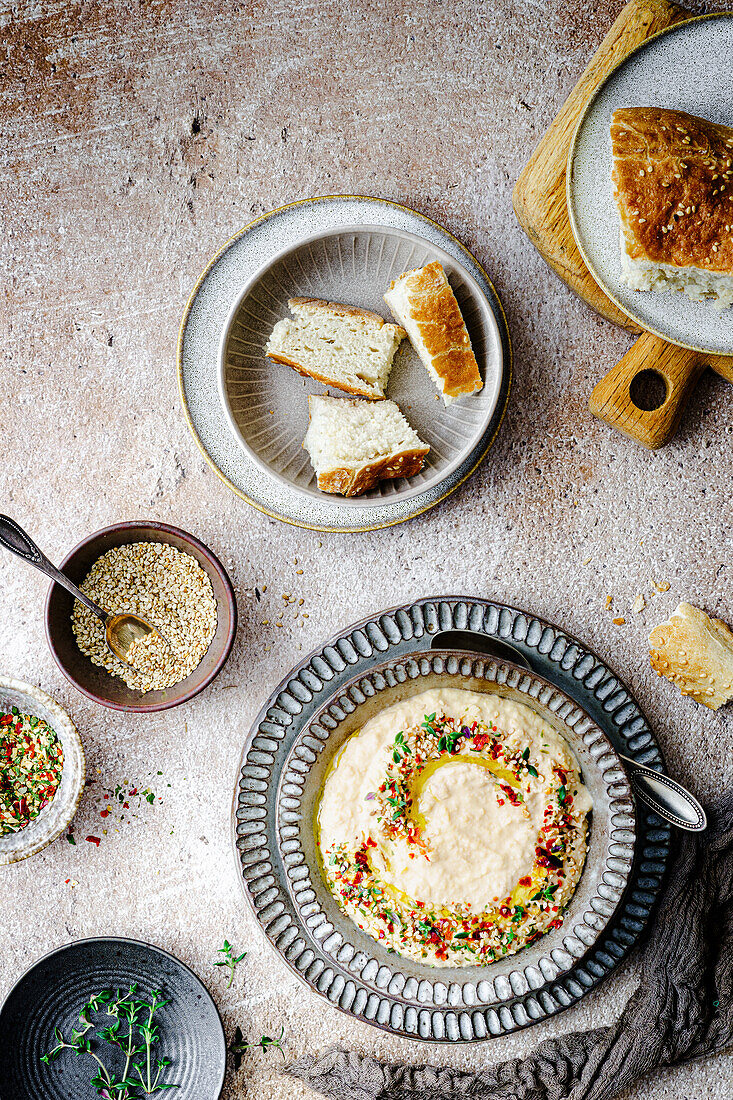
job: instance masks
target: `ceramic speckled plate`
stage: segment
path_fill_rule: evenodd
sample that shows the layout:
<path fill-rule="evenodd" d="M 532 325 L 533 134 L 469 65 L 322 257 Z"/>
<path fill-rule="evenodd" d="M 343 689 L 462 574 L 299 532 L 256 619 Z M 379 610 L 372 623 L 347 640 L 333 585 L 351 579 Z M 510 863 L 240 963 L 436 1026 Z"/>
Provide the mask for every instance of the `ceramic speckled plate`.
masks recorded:
<path fill-rule="evenodd" d="M 484 1039 L 533 1024 L 574 1003 L 618 965 L 646 929 L 670 855 L 670 827 L 642 807 L 632 813 L 627 780 L 606 740 L 618 751 L 662 771 L 662 762 L 654 737 L 632 696 L 609 668 L 579 642 L 534 616 L 494 602 L 443 596 L 392 610 L 354 625 L 309 656 L 274 691 L 258 716 L 243 752 L 233 814 L 235 855 L 246 895 L 266 935 L 286 963 L 315 992 L 349 1014 L 401 1036 L 448 1042 Z M 521 690 L 523 671 L 485 657 L 428 653 L 432 637 L 440 630 L 468 630 L 509 641 L 527 658 L 538 677 L 527 676 L 523 687 L 567 722 L 586 775 L 592 774 L 599 793 L 598 849 L 592 855 L 564 927 L 514 956 L 483 968 L 431 968 L 388 954 L 337 913 L 324 882 L 313 873 L 306 826 L 312 797 L 331 737 L 346 729 L 350 714 L 385 687 L 390 690 L 445 674 Z M 635 844 L 635 860 L 629 872 L 630 847 Z"/>
<path fill-rule="evenodd" d="M 422 440 L 431 446 L 423 471 L 408 479 L 385 480 L 358 498 L 329 497 L 329 505 L 350 510 L 354 519 L 377 502 L 398 503 L 421 495 L 445 481 L 478 447 L 494 416 L 501 392 L 503 354 L 500 331 L 490 304 L 473 276 L 444 249 L 404 230 L 374 226 L 358 226 L 324 233 L 285 250 L 249 281 L 231 312 L 220 344 L 219 391 L 233 436 L 264 473 L 322 503 L 324 494 L 318 490 L 314 472 L 302 445 L 309 421 L 307 395 L 326 393 L 324 386 L 266 358 L 264 349 L 275 322 L 290 315 L 288 300 L 292 297 L 310 297 L 355 304 L 393 320 L 382 298 L 392 279 L 406 270 L 439 260 L 445 269 L 467 325 L 484 383 L 482 390 L 445 407 L 431 379 L 408 340 L 403 340 L 395 359 L 385 395 L 396 402 Z"/>
<path fill-rule="evenodd" d="M 398 523 L 426 511 L 454 490 L 474 471 L 494 440 L 506 408 L 511 376 L 511 346 L 501 303 L 480 264 L 450 233 L 428 219 L 398 204 L 368 197 L 328 196 L 291 204 L 258 219 L 229 241 L 199 279 L 184 315 L 179 338 L 178 366 L 181 394 L 190 429 L 209 463 L 231 489 L 263 512 L 300 526 L 332 531 L 370 530 Z M 363 498 L 350 501 L 317 491 L 302 443 L 307 425 L 307 393 L 325 393 L 325 388 L 263 358 L 265 340 L 277 318 L 288 315 L 287 298 L 305 293 L 362 305 L 390 317 L 381 297 L 395 271 L 435 259 L 443 261 L 465 313 L 485 381 L 484 390 L 445 409 L 406 340 L 398 353 L 387 393 L 398 401 L 409 421 L 434 449 L 425 473 L 409 481 L 387 482 Z M 244 338 L 261 367 L 230 354 L 223 356 L 221 389 L 219 393 L 219 352 L 235 346 L 222 335 L 230 330 L 234 340 Z"/>
<path fill-rule="evenodd" d="M 160 1029 L 160 1044 L 155 1054 L 172 1060 L 163 1080 L 177 1087 L 155 1094 L 185 1100 L 218 1100 L 225 1075 L 226 1043 L 223 1028 L 213 1000 L 199 978 L 179 960 L 159 948 L 135 940 L 116 938 L 83 939 L 56 949 L 35 962 L 19 979 L 0 1008 L 0 1100 L 74 1100 L 97 1095 L 89 1083 L 96 1067 L 92 1058 L 65 1051 L 52 1065 L 43 1064 L 39 1057 L 54 1046 L 54 1027 L 58 1026 L 66 1038 L 78 1023 L 80 1009 L 91 994 L 107 989 L 127 988 L 136 981 L 142 994 L 149 996 L 155 987 L 172 1000 L 155 1019 Z M 124 1069 L 124 1058 L 107 1063 L 120 1076 Z M 111 1017 L 99 1016 L 100 1026 L 113 1022 Z"/>
<path fill-rule="evenodd" d="M 567 201 L 573 233 L 585 263 L 603 290 L 631 319 L 644 328 L 676 344 L 699 351 L 728 355 L 733 354 L 733 308 L 719 314 L 711 304 L 693 302 L 680 292 L 634 292 L 620 282 L 619 217 L 613 196 L 610 127 L 613 110 L 623 106 L 658 106 L 677 109 L 733 127 L 733 18 L 727 13 L 696 18 L 674 26 L 649 39 L 621 63 L 601 85 L 581 117 L 568 160 Z"/>
<path fill-rule="evenodd" d="M 81 740 L 72 719 L 47 693 L 32 685 L 8 677 L 0 677 L 0 711 L 6 711 L 15 706 L 23 713 L 43 718 L 55 731 L 63 747 L 64 759 L 61 781 L 54 797 L 33 821 L 17 832 L 0 835 L 0 866 L 13 863 L 39 852 L 57 838 L 73 819 L 84 787 L 85 773 L 85 761 Z"/>

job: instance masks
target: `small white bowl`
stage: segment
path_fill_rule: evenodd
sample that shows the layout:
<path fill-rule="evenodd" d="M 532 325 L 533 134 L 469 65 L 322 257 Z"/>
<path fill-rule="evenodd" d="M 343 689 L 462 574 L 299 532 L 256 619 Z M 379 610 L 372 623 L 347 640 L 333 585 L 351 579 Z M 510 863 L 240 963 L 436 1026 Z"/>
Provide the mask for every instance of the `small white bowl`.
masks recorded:
<path fill-rule="evenodd" d="M 84 787 L 85 773 L 85 760 L 81 740 L 72 719 L 46 692 L 30 684 L 0 675 L 0 711 L 5 712 L 16 706 L 24 714 L 34 715 L 48 722 L 57 735 L 62 745 L 64 756 L 61 782 L 53 798 L 26 827 L 16 832 L 0 835 L 0 866 L 13 863 L 35 854 L 47 846 L 65 830 L 74 816 Z"/>

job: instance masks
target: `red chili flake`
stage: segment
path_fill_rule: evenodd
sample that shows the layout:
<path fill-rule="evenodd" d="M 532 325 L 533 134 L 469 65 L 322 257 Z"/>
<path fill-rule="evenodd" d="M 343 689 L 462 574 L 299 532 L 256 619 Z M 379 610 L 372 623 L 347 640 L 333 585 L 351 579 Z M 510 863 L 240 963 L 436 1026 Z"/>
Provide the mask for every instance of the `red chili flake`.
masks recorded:
<path fill-rule="evenodd" d="M 104 808 L 100 813 L 100 817 L 105 818 L 109 816 L 110 812 L 111 812 L 109 808 Z"/>
<path fill-rule="evenodd" d="M 86 841 L 94 843 L 98 848 L 101 842 L 101 838 L 91 835 L 85 837 Z"/>
<path fill-rule="evenodd" d="M 531 886 L 532 881 L 531 876 L 527 875 L 519 879 L 519 885 L 526 887 Z"/>

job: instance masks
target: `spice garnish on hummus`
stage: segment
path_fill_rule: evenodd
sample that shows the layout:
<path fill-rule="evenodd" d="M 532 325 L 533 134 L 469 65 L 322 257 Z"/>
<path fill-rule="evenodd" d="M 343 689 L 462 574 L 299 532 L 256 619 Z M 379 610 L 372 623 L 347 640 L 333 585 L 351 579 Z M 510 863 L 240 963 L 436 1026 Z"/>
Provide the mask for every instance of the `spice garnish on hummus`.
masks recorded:
<path fill-rule="evenodd" d="M 586 855 L 587 819 L 592 803 L 573 754 L 559 733 L 527 706 L 493 694 L 445 689 L 428 691 L 384 710 L 349 738 L 336 757 L 327 776 L 318 811 L 317 832 L 326 880 L 340 907 L 365 931 L 392 951 L 436 965 L 457 966 L 486 963 L 518 950 L 560 923 L 579 880 Z"/>

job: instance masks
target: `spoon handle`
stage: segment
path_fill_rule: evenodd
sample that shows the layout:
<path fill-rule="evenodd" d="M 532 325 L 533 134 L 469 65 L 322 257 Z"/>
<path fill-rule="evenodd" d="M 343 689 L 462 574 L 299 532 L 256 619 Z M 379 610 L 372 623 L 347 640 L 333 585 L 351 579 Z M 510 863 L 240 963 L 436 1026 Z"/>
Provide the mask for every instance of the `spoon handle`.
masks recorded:
<path fill-rule="evenodd" d="M 38 569 L 64 588 L 104 622 L 107 618 L 107 613 L 90 599 L 68 578 L 55 567 L 28 535 L 16 522 L 4 515 L 0 515 L 0 545 L 26 562 Z"/>
<path fill-rule="evenodd" d="M 707 821 L 704 809 L 689 791 L 678 782 L 665 774 L 659 773 L 620 754 L 621 761 L 626 763 L 632 785 L 638 797 L 657 814 L 678 828 L 686 831 L 699 832 L 706 830 Z"/>

